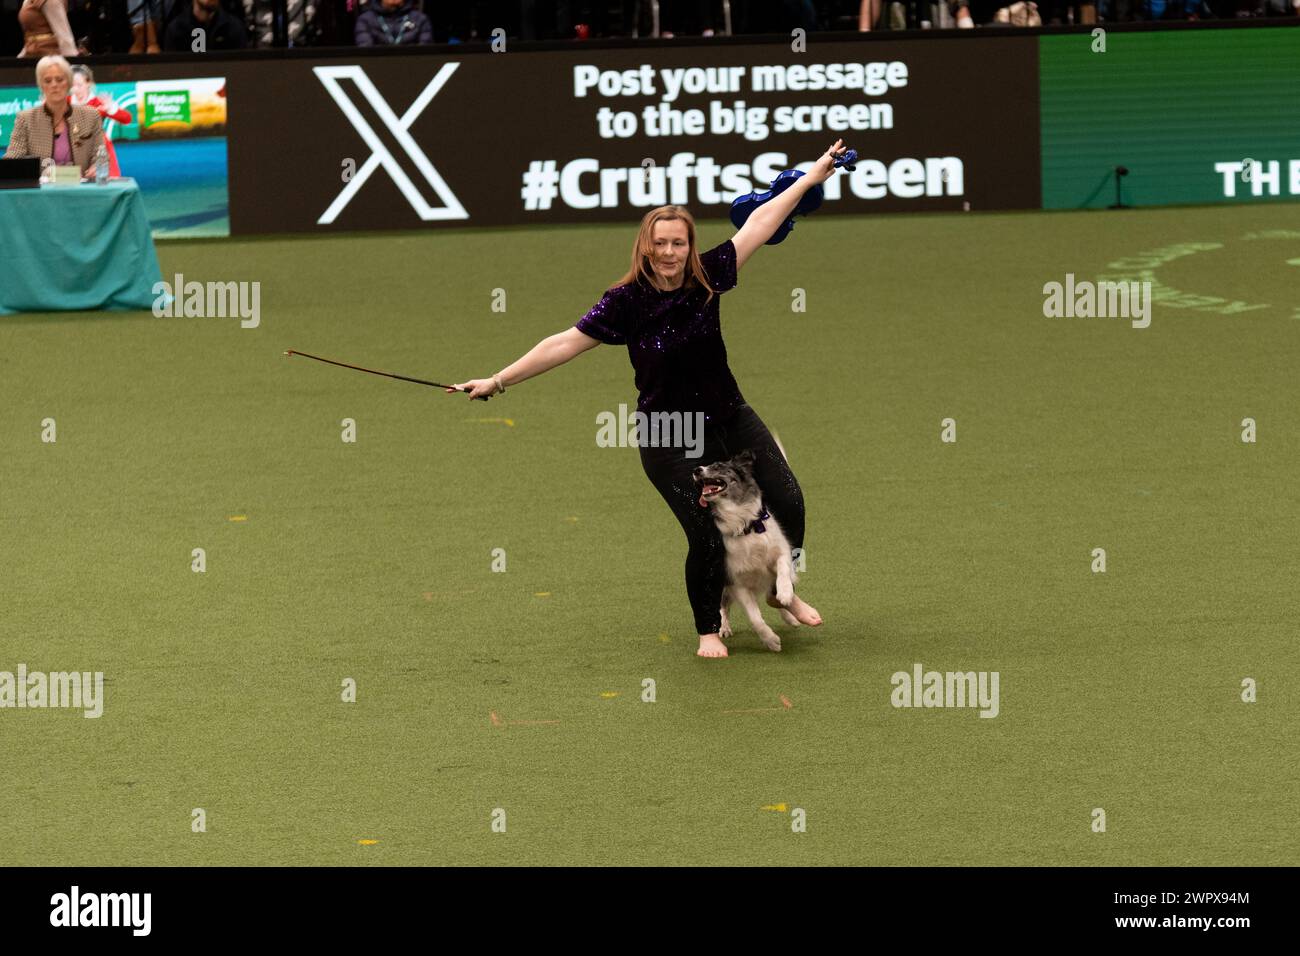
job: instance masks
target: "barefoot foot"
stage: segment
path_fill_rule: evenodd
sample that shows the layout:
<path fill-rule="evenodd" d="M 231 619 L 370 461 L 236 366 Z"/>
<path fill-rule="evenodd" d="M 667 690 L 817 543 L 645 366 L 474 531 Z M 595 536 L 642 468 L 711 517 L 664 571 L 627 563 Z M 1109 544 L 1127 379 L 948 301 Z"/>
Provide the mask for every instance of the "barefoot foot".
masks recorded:
<path fill-rule="evenodd" d="M 799 622 L 815 627 L 822 624 L 822 619 L 817 610 L 804 602 L 795 594 L 787 608 Z M 773 595 L 768 595 L 767 603 L 773 607 L 782 607 Z"/>
<path fill-rule="evenodd" d="M 702 657 L 717 658 L 729 656 L 727 649 L 716 633 L 707 635 L 699 635 L 700 642 L 697 655 Z"/>

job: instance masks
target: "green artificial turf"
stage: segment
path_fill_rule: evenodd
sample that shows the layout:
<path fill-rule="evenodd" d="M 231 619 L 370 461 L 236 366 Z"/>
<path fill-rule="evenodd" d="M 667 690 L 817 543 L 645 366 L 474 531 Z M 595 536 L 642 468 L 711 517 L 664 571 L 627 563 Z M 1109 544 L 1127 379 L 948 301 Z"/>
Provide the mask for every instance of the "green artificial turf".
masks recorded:
<path fill-rule="evenodd" d="M 0 839 L 6 864 L 1300 864 L 1294 821 L 1300 439 L 1300 240 L 1294 204 L 1148 211 L 814 218 L 749 262 L 721 306 L 731 366 L 748 401 L 783 441 L 807 499 L 806 569 L 798 590 L 827 620 L 786 637 L 784 653 L 764 651 L 740 613 L 729 660 L 700 661 L 683 582 L 684 536 L 630 448 L 598 448 L 596 415 L 636 401 L 626 350 L 602 346 L 487 403 L 282 356 L 287 347 L 440 381 L 488 375 L 580 316 L 627 267 L 633 225 L 162 244 L 164 276 L 262 283 L 260 324 L 115 313 L 0 318 L 0 670 L 103 670 L 108 680 L 102 718 L 65 710 L 0 710 Z M 1044 318 L 1043 283 L 1107 274 L 1110 261 L 1190 241 L 1222 244 L 1157 268 L 1164 287 L 1264 307 L 1234 314 L 1157 305 L 1147 330 L 1123 320 Z M 998 671 L 1001 712 L 891 707 L 891 675 L 918 663 L 934 671 Z M 732 235 L 722 221 L 701 222 L 704 248 Z M 957 443 L 940 443 L 940 421 L 957 420 Z M 1240 441 L 1242 418 L 1257 420 L 1258 443 Z M 356 419 L 357 443 L 341 442 L 341 419 Z M 1240 700 L 1244 677 L 1258 681 L 1258 702 Z M 40 442 L 45 417 L 57 421 L 57 443 Z M 191 832 L 192 809 L 206 810 L 207 833 Z M 791 313 L 793 289 L 806 290 L 807 312 Z M 506 289 L 507 312 L 492 312 L 492 289 Z M 1093 808 L 1106 810 L 1106 833 L 1091 832 Z M 657 702 L 641 702 L 642 679 L 656 681 Z M 1096 547 L 1108 552 L 1105 574 L 1090 571 Z M 207 572 L 190 571 L 196 547 L 206 548 Z M 792 808 L 806 811 L 807 832 L 792 832 Z M 506 833 L 491 832 L 493 809 L 506 810 Z M 339 699 L 347 677 L 357 680 L 357 702 Z M 493 548 L 505 549 L 507 572 L 492 572 Z"/>

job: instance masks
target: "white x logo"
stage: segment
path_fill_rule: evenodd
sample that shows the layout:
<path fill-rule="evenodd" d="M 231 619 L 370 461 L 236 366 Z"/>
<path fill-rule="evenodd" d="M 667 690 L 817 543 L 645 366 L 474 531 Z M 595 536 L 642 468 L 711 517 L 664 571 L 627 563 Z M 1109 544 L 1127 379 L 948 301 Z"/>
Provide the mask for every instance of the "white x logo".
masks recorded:
<path fill-rule="evenodd" d="M 318 220 L 319 225 L 333 222 L 377 168 L 382 165 L 422 220 L 466 219 L 470 216 L 407 131 L 459 65 L 447 62 L 438 72 L 404 114 L 399 119 L 359 65 L 318 67 L 312 69 L 336 103 L 373 152 Z M 342 79 L 351 79 L 443 203 L 441 209 L 430 206 L 360 112 L 342 91 L 340 84 Z"/>

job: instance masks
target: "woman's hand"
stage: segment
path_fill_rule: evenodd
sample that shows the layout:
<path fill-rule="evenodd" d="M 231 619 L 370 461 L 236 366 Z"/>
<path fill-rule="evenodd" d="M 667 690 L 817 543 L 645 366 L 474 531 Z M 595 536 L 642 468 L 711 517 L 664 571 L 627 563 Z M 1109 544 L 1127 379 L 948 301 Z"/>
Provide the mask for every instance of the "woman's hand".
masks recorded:
<path fill-rule="evenodd" d="M 811 184 L 817 184 L 825 182 L 835 171 L 835 160 L 846 152 L 847 148 L 843 146 L 843 139 L 838 139 L 830 148 L 805 175 Z"/>
<path fill-rule="evenodd" d="M 491 378 L 471 380 L 465 383 L 457 383 L 447 390 L 448 394 L 466 389 L 470 389 L 468 396 L 471 400 L 496 394 L 498 390 L 495 380 Z"/>

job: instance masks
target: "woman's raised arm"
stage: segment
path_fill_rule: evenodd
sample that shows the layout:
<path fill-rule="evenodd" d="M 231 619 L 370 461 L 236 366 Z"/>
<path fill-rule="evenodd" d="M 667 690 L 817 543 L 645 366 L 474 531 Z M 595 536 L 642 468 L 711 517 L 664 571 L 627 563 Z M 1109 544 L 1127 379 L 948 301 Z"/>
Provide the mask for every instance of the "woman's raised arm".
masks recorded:
<path fill-rule="evenodd" d="M 523 356 L 492 377 L 455 384 L 448 392 L 469 388 L 469 399 L 492 395 L 510 386 L 541 374 L 566 362 L 601 343 L 596 339 L 582 332 L 575 327 L 571 327 L 542 340 Z"/>
<path fill-rule="evenodd" d="M 754 252 L 768 241 L 785 220 L 790 217 L 799 201 L 810 188 L 824 182 L 834 171 L 836 157 L 843 151 L 841 138 L 816 162 L 811 170 L 797 179 L 780 194 L 764 203 L 749 216 L 744 225 L 735 235 L 732 241 L 736 251 L 736 265 L 737 271 Z"/>

